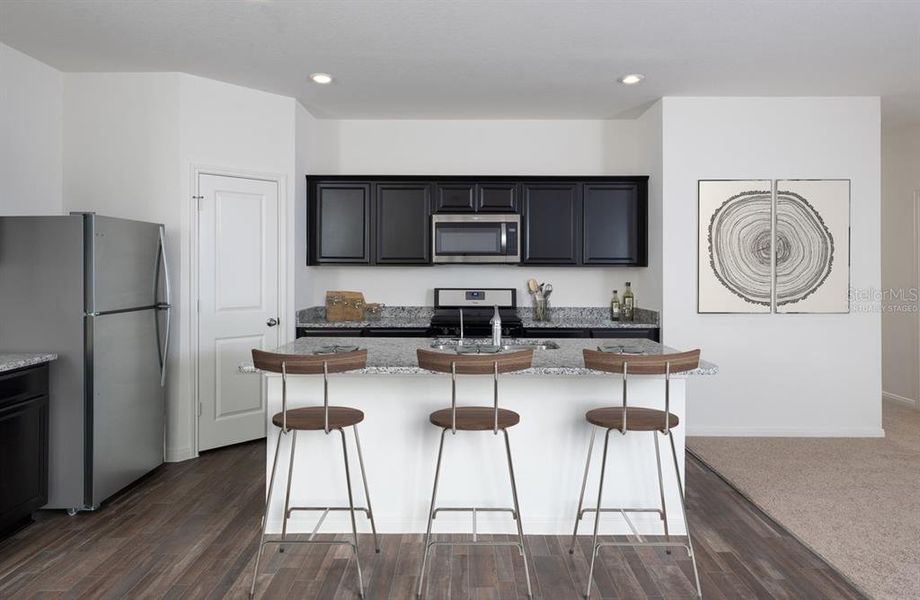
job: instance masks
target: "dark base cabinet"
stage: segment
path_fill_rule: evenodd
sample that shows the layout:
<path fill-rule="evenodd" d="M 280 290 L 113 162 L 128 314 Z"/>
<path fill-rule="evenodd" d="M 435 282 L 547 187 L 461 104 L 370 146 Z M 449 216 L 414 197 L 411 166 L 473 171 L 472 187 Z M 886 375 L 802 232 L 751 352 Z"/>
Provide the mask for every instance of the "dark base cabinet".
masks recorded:
<path fill-rule="evenodd" d="M 364 328 L 341 327 L 329 328 L 313 327 L 297 327 L 296 332 L 296 338 L 309 337 L 378 337 L 411 338 L 425 338 L 432 337 L 433 333 L 429 328 L 417 328 L 413 327 L 401 328 L 372 327 Z"/>
<path fill-rule="evenodd" d="M 623 338 L 648 339 L 656 342 L 660 342 L 660 328 L 561 328 L 541 327 L 539 328 L 525 328 L 521 337 L 546 339 L 555 338 L 591 338 L 606 339 Z"/>
<path fill-rule="evenodd" d="M 33 512 L 48 502 L 48 415 L 49 406 L 48 389 L 48 366 L 45 364 L 0 374 L 0 536 L 10 533 L 29 521 Z"/>

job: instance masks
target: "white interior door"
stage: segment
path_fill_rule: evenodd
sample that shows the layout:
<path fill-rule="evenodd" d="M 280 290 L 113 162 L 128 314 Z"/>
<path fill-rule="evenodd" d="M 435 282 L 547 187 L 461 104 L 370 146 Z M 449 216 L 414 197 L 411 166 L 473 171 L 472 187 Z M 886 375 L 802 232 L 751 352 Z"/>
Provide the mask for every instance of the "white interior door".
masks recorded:
<path fill-rule="evenodd" d="M 199 324 L 198 373 L 200 409 L 199 424 L 199 451 L 264 437 L 266 422 L 262 393 L 261 378 L 239 373 L 238 364 L 251 359 L 251 348 L 274 349 L 280 341 L 278 282 L 279 278 L 279 190 L 276 182 L 243 178 L 201 174 L 199 178 Z"/>

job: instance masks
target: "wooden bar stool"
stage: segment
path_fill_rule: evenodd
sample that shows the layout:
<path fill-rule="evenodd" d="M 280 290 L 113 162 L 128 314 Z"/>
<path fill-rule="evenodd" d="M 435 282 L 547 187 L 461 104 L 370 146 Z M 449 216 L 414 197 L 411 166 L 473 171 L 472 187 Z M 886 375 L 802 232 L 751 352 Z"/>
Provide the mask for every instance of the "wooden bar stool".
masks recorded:
<path fill-rule="evenodd" d="M 376 553 L 380 551 L 357 426 L 364 418 L 363 412 L 352 408 L 329 405 L 329 374 L 365 368 L 368 350 L 358 350 L 346 353 L 322 355 L 284 355 L 252 349 L 253 363 L 257 369 L 282 374 L 282 411 L 273 416 L 272 423 L 281 430 L 277 441 L 262 522 L 262 531 L 254 569 L 250 598 L 254 596 L 257 573 L 264 546 L 269 543 L 347 544 L 354 550 L 360 598 L 365 596 L 358 552 L 358 540 L 355 511 L 364 512 L 369 519 L 374 537 Z M 348 507 L 333 507 L 289 506 L 297 436 L 298 431 L 321 431 L 327 434 L 337 430 L 341 435 L 348 500 Z M 290 432 L 291 440 L 281 539 L 266 540 L 268 513 L 272 497 L 281 441 Z M 323 375 L 323 405 L 287 409 L 287 384 L 289 375 Z M 330 511 L 349 511 L 354 541 L 314 540 L 316 533 Z M 348 426 L 353 429 L 367 507 L 355 507 L 352 490 L 345 430 Z M 316 526 L 307 540 L 286 540 L 287 521 L 294 510 L 323 512 Z"/>
<path fill-rule="evenodd" d="M 499 407 L 499 374 L 529 369 L 532 363 L 533 350 L 529 349 L 505 354 L 481 355 L 458 355 L 419 349 L 417 355 L 420 368 L 432 371 L 451 374 L 451 407 L 432 412 L 429 419 L 433 425 L 442 428 L 426 534 L 425 545 L 417 595 L 422 596 L 428 553 L 434 545 L 517 545 L 523 560 L 527 585 L 528 597 L 533 598 L 524 542 L 524 537 L 508 432 L 508 428 L 520 423 L 519 413 Z M 457 431 L 492 431 L 495 436 L 500 430 L 504 436 L 514 508 L 496 508 L 468 507 L 435 508 L 445 436 L 448 431 L 455 435 Z M 432 523 L 439 511 L 472 512 L 473 541 L 455 542 L 431 542 Z M 516 521 L 519 538 L 517 542 L 491 541 L 479 541 L 476 529 L 476 512 L 509 512 Z M 493 405 L 489 407 L 469 406 L 457 407 L 457 374 L 472 375 L 493 375 Z"/>
<path fill-rule="evenodd" d="M 579 523 L 585 512 L 595 512 L 592 554 L 584 598 L 590 597 L 595 561 L 600 548 L 604 546 L 639 546 L 666 547 L 669 554 L 671 547 L 684 547 L 691 558 L 698 597 L 702 598 L 699 576 L 687 520 L 684 494 L 672 432 L 679 423 L 679 418 L 670 412 L 670 378 L 672 374 L 690 371 L 698 367 L 700 350 L 658 355 L 625 355 L 585 349 L 583 353 L 586 368 L 622 375 L 622 406 L 599 408 L 586 412 L 586 420 L 593 426 L 578 506 L 570 553 L 573 553 Z M 602 500 L 609 436 L 613 430 L 625 435 L 631 431 L 653 433 L 661 508 L 602 508 Z M 675 473 L 687 535 L 686 543 L 672 542 L 668 529 L 658 434 L 667 435 L 670 441 Z M 627 397 L 629 375 L 664 375 L 664 410 L 628 406 Z M 598 489 L 597 506 L 593 509 L 583 508 L 584 496 L 597 427 L 606 429 Z M 614 542 L 598 542 L 598 530 L 600 515 L 605 512 L 617 512 L 623 517 L 638 541 Z M 629 517 L 629 513 L 644 513 L 657 512 L 663 523 L 666 542 L 646 542 L 638 532 Z"/>

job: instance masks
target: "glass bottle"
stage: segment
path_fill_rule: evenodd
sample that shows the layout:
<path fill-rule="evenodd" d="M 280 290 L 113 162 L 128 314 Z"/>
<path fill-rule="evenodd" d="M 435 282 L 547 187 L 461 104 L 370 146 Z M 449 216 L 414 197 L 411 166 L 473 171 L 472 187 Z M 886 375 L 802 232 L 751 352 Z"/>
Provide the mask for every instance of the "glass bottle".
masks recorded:
<path fill-rule="evenodd" d="M 626 282 L 625 290 L 623 296 L 623 303 L 622 310 L 623 320 L 628 321 L 633 321 L 635 314 L 635 298 L 631 288 L 630 282 Z"/>
<path fill-rule="evenodd" d="M 610 304 L 610 317 L 612 321 L 619 321 L 621 314 L 621 306 L 617 291 L 618 290 L 613 290 L 613 295 Z"/>

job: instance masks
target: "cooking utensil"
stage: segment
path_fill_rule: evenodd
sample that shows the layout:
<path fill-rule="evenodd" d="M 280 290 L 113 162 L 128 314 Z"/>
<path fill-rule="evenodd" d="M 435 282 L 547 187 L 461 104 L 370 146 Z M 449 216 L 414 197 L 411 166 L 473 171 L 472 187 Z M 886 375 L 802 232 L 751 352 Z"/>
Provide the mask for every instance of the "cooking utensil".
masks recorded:
<path fill-rule="evenodd" d="M 545 286 L 543 290 L 543 295 L 544 299 L 548 299 L 550 295 L 551 295 L 553 291 L 553 287 L 552 284 L 545 284 Z"/>
<path fill-rule="evenodd" d="M 527 281 L 527 286 L 529 291 L 533 294 L 537 293 L 538 289 L 538 284 L 536 280 L 532 278 Z"/>

